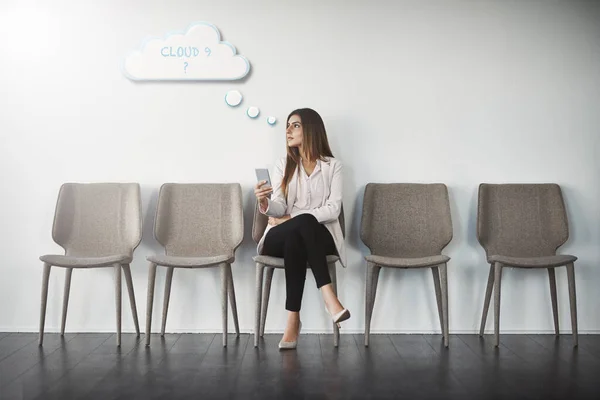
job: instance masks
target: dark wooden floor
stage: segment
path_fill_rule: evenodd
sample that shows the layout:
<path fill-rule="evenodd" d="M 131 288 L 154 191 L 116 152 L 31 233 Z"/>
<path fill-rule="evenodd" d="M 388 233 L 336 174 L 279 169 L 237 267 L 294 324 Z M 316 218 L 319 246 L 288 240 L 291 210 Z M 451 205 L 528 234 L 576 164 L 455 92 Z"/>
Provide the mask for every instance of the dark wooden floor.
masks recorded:
<path fill-rule="evenodd" d="M 157 334 L 150 349 L 145 348 L 143 339 L 129 334 L 123 336 L 123 346 L 118 350 L 113 334 L 69 334 L 62 338 L 56 334 L 47 334 L 43 348 L 38 347 L 36 334 L 0 333 L 0 399 L 175 399 L 180 398 L 227 399 L 399 399 L 600 399 L 600 335 L 580 335 L 580 348 L 573 349 L 570 334 L 557 339 L 550 335 L 502 335 L 499 349 L 493 348 L 491 337 L 480 338 L 475 335 L 452 335 L 449 349 L 443 348 L 438 335 L 372 335 L 370 348 L 363 347 L 363 335 L 342 335 L 339 349 L 334 349 L 332 335 L 301 335 L 297 351 L 279 352 L 277 346 L 280 335 L 266 335 L 258 349 L 253 348 L 252 335 L 230 336 L 228 348 L 222 348 L 220 334 L 171 334 L 162 339 Z"/>

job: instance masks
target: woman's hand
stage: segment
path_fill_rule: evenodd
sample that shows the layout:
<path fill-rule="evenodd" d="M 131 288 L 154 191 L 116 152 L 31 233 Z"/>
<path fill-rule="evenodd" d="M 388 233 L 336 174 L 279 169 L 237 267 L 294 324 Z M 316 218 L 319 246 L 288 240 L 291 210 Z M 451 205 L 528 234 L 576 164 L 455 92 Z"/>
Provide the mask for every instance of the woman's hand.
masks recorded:
<path fill-rule="evenodd" d="M 268 224 L 272 226 L 276 226 L 282 223 L 287 221 L 287 220 L 291 219 L 290 215 L 284 215 L 283 217 L 277 218 L 273 217 L 269 217 L 268 222 Z"/>
<path fill-rule="evenodd" d="M 267 201 L 268 196 L 272 193 L 272 187 L 267 187 L 263 188 L 262 186 L 267 182 L 264 180 L 257 183 L 254 189 L 254 192 L 256 197 L 259 202 L 261 211 L 264 212 L 266 211 L 268 204 L 268 199 Z"/>

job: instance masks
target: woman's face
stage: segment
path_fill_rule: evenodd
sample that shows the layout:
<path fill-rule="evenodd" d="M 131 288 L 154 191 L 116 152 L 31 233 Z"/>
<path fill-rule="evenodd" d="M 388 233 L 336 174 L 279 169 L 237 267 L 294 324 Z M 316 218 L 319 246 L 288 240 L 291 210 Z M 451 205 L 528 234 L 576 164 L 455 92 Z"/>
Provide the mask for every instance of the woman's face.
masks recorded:
<path fill-rule="evenodd" d="M 286 130 L 286 135 L 287 145 L 290 147 L 298 147 L 302 145 L 303 139 L 303 130 L 300 117 L 297 115 L 292 115 L 289 119 L 287 123 Z"/>

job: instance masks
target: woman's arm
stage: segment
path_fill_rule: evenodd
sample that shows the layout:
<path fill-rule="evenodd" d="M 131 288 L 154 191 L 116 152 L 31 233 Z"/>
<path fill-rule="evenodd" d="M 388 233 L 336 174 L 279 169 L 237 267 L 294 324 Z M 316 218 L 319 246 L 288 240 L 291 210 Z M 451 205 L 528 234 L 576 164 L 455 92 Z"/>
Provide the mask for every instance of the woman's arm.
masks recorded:
<path fill-rule="evenodd" d="M 285 158 L 283 158 L 276 163 L 272 179 L 273 191 L 271 198 L 268 201 L 267 206 L 264 210 L 261 204 L 260 212 L 271 217 L 281 217 L 285 215 L 287 207 L 287 202 L 281 186 L 284 172 Z"/>
<path fill-rule="evenodd" d="M 341 212 L 343 187 L 342 184 L 342 166 L 341 162 L 337 161 L 334 164 L 334 170 L 332 179 L 330 185 L 330 194 L 323 206 L 308 210 L 301 210 L 292 214 L 291 217 L 305 213 L 309 213 L 315 216 L 319 223 L 328 223 L 337 220 Z"/>

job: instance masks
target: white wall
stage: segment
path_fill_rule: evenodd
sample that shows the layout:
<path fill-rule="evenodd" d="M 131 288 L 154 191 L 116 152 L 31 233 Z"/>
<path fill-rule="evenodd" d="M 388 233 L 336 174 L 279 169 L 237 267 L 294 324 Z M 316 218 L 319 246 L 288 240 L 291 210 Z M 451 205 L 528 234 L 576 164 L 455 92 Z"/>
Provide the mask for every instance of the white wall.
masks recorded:
<path fill-rule="evenodd" d="M 37 256 L 59 251 L 50 234 L 56 197 L 60 184 L 67 181 L 137 181 L 143 186 L 145 236 L 132 264 L 140 321 L 144 325 L 147 272 L 146 255 L 161 251 L 151 234 L 158 187 L 164 182 L 241 182 L 245 193 L 246 237 L 233 268 L 242 331 L 252 331 L 254 314 L 254 246 L 250 237 L 254 168 L 271 164 L 284 153 L 284 120 L 290 110 L 308 105 L 323 115 L 335 155 L 344 162 L 344 200 L 348 223 L 349 267 L 339 271 L 341 300 L 353 313 L 343 332 L 361 332 L 364 326 L 365 249 L 358 236 L 364 186 L 369 182 L 445 182 L 450 189 L 455 237 L 444 253 L 449 254 L 450 326 L 451 332 L 474 332 L 478 327 L 488 271 L 475 235 L 476 191 L 480 182 L 558 182 L 563 188 L 570 220 L 571 238 L 560 252 L 575 254 L 580 332 L 600 332 L 600 201 L 600 148 L 600 3 L 576 1 L 413 1 L 404 2 L 310 1 L 298 2 L 266 1 L 74 1 L 33 2 L 10 0 L 0 4 L 0 177 L 2 184 L 0 215 L 0 331 L 37 331 L 42 265 Z M 210 21 L 253 65 L 247 80 L 233 83 L 134 83 L 121 76 L 120 61 L 147 36 L 160 36 L 196 21 Z M 425 271 L 383 271 L 372 326 L 373 332 L 439 332 L 430 272 Z M 219 273 L 215 271 L 175 272 L 168 331 L 220 331 Z M 503 279 L 502 330 L 509 332 L 549 332 L 553 329 L 546 271 L 506 271 Z M 74 272 L 68 331 L 115 331 L 113 271 L 93 270 Z M 331 331 L 312 278 L 308 276 L 302 317 L 306 332 Z M 281 120 L 275 129 L 246 117 L 243 109 L 230 109 L 222 102 L 225 92 L 236 88 L 245 95 L 245 105 L 259 105 L 264 116 L 275 115 Z M 59 330 L 64 270 L 52 269 L 46 331 Z M 281 331 L 285 322 L 283 272 L 275 276 L 267 331 Z M 566 273 L 557 272 L 561 328 L 570 331 Z M 158 274 L 153 327 L 159 330 L 164 270 Z M 127 297 L 123 296 L 124 330 L 133 331 Z"/>

